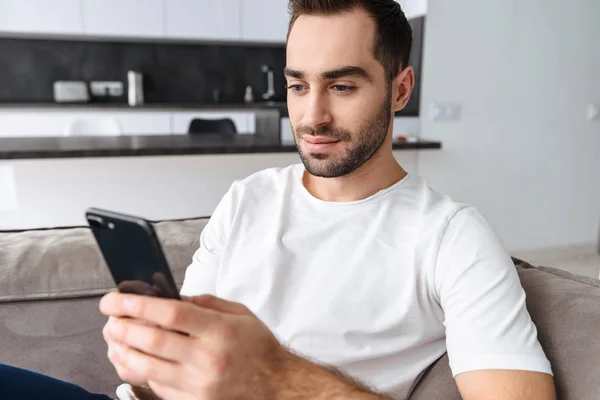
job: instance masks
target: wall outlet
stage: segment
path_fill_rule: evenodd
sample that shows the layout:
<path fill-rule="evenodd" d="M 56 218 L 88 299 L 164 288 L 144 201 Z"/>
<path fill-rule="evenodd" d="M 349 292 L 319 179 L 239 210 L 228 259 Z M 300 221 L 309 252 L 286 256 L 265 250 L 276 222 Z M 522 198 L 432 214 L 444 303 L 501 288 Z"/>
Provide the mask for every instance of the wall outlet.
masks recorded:
<path fill-rule="evenodd" d="M 597 104 L 590 103 L 587 107 L 587 118 L 589 122 L 600 120 L 600 108 Z"/>
<path fill-rule="evenodd" d="M 119 97 L 123 96 L 124 91 L 124 87 L 123 82 L 115 81 L 109 81 L 103 82 L 97 81 L 99 82 L 91 82 L 90 87 L 92 95 L 98 97 Z"/>
<path fill-rule="evenodd" d="M 435 102 L 430 105 L 429 112 L 429 118 L 433 121 L 456 121 L 460 120 L 461 116 L 461 105 L 456 103 L 441 103 Z"/>

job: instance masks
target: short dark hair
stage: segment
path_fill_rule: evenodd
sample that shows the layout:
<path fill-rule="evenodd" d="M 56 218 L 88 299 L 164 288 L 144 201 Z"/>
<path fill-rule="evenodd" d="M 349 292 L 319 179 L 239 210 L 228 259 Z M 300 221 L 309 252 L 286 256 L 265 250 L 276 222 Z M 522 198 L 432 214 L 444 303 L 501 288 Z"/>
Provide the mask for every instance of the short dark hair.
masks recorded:
<path fill-rule="evenodd" d="M 388 81 L 391 82 L 401 70 L 408 66 L 412 45 L 412 29 L 400 5 L 395 0 L 289 0 L 289 6 L 290 20 L 288 32 L 288 37 L 295 22 L 300 15 L 333 15 L 358 8 L 362 8 L 371 16 L 375 23 L 375 31 L 374 58 L 383 65 Z"/>

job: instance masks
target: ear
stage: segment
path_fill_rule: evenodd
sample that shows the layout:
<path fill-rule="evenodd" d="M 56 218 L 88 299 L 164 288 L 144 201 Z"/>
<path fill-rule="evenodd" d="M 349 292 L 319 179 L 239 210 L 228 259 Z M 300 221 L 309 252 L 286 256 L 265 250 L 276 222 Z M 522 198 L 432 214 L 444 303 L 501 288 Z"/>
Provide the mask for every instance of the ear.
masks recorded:
<path fill-rule="evenodd" d="M 405 107 L 409 100 L 415 83 L 414 75 L 414 71 L 412 67 L 408 66 L 398 73 L 392 84 L 392 108 L 394 112 L 400 111 Z"/>

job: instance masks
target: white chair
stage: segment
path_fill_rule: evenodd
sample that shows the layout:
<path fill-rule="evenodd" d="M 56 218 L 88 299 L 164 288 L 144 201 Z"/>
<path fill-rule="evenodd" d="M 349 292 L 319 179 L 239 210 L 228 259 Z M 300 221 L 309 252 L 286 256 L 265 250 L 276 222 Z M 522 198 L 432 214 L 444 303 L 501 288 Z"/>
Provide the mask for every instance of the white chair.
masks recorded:
<path fill-rule="evenodd" d="M 96 118 L 74 119 L 65 127 L 64 136 L 118 136 L 123 135 L 123 131 L 118 121 L 113 118 L 100 118 Z"/>

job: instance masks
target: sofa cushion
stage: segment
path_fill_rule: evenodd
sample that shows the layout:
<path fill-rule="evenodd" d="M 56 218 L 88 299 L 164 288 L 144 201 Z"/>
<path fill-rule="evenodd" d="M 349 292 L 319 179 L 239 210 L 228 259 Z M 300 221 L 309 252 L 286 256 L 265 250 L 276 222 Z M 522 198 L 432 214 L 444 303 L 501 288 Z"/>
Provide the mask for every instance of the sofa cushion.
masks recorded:
<path fill-rule="evenodd" d="M 83 298 L 36 301 L 29 301 L 4 303 L 0 307 L 0 347 L 2 351 L 2 363 L 30 370 L 79 385 L 89 391 L 96 393 L 103 393 L 115 398 L 115 390 L 121 381 L 107 357 L 107 346 L 102 336 L 102 329 L 108 318 L 100 313 L 98 308 L 100 297 Z"/>
<path fill-rule="evenodd" d="M 527 294 L 527 306 L 538 329 L 538 337 L 553 367 L 558 398 L 566 400 L 600 399 L 600 281 L 553 268 L 545 267 L 535 268 L 528 264 L 522 263 L 523 268 L 519 273 L 522 284 Z"/>
<path fill-rule="evenodd" d="M 93 296 L 108 292 L 114 288 L 114 284 L 90 229 L 86 227 L 32 230 L 16 232 L 0 232 L 0 302 L 26 300 Z M 209 218 L 200 218 L 180 221 L 162 221 L 153 223 L 177 284 L 181 285 L 185 274 L 185 270 L 190 263 L 194 252 L 199 247 L 199 235 Z"/>
<path fill-rule="evenodd" d="M 518 259 L 518 271 L 526 296 L 527 308 L 538 330 L 538 337 L 553 368 L 558 399 L 566 400 L 600 399 L 600 368 L 598 367 L 600 358 L 600 281 L 548 267 L 534 267 Z M 460 399 L 456 386 L 453 380 L 446 355 L 439 360 L 426 371 L 410 397 L 411 400 L 440 399 Z"/>

